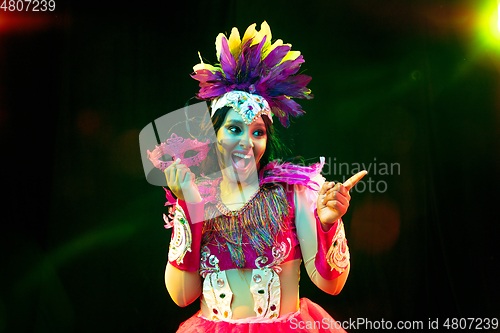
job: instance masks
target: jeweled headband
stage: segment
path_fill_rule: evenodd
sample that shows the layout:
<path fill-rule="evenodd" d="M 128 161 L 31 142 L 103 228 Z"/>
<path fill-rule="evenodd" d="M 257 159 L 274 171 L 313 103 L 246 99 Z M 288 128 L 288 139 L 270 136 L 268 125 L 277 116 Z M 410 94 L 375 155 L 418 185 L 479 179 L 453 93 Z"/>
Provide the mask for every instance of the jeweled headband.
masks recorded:
<path fill-rule="evenodd" d="M 225 106 L 229 106 L 238 113 L 242 117 L 245 124 L 250 125 L 258 116 L 263 114 L 267 115 L 272 123 L 272 114 L 268 102 L 262 97 L 258 95 L 252 94 L 242 91 L 236 91 L 236 90 L 227 93 L 220 97 L 212 100 L 211 107 L 212 111 L 211 116 L 213 116 L 216 110 Z"/>
<path fill-rule="evenodd" d="M 255 23 L 247 28 L 242 39 L 237 28 L 232 29 L 229 39 L 223 34 L 219 34 L 216 40 L 216 47 L 218 63 L 214 65 L 205 64 L 200 57 L 201 63 L 194 66 L 193 78 L 199 81 L 200 90 L 196 97 L 206 100 L 212 100 L 212 115 L 219 107 L 230 106 L 239 113 L 247 124 L 253 122 L 258 115 L 267 114 L 271 119 L 273 114 L 278 117 L 280 121 L 285 127 L 289 127 L 289 116 L 297 117 L 304 113 L 300 105 L 291 98 L 298 98 L 309 99 L 313 97 L 307 86 L 312 77 L 304 75 L 295 75 L 304 61 L 299 51 L 291 51 L 291 44 L 285 44 L 279 39 L 271 44 L 272 37 L 269 25 L 264 21 L 261 26 L 261 30 L 257 32 Z"/>

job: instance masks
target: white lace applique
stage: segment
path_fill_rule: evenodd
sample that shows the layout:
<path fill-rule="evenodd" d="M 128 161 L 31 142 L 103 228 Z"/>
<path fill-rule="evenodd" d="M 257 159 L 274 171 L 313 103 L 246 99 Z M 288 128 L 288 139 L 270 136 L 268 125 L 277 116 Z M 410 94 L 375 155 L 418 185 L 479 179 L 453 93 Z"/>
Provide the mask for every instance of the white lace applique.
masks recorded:
<path fill-rule="evenodd" d="M 280 310 L 280 304 L 281 292 L 279 274 L 282 270 L 280 266 L 279 266 L 290 253 L 292 247 L 290 238 L 287 237 L 288 245 L 284 242 L 276 245 L 272 248 L 273 260 L 270 264 L 265 265 L 268 261 L 267 256 L 261 256 L 256 259 L 255 264 L 258 268 L 252 271 L 252 279 L 250 288 L 254 301 L 254 310 L 258 317 L 270 318 L 271 319 L 279 316 Z"/>
<path fill-rule="evenodd" d="M 347 241 L 345 235 L 344 226 L 341 221 L 332 240 L 332 244 L 330 247 L 326 256 L 327 262 L 333 272 L 334 268 L 337 272 L 342 273 L 345 271 L 350 261 L 350 256 L 349 249 L 347 245 Z"/>
<path fill-rule="evenodd" d="M 201 249 L 200 266 L 200 274 L 204 279 L 208 273 L 219 272 L 220 270 L 218 263 L 219 263 L 219 259 L 214 255 L 210 255 L 210 249 L 206 246 L 205 246 Z"/>
<path fill-rule="evenodd" d="M 275 245 L 272 249 L 273 261 L 268 265 L 265 267 L 269 267 L 273 269 L 278 273 L 280 273 L 282 269 L 279 265 L 288 257 L 292 248 L 292 243 L 290 238 L 287 238 L 288 243 L 288 247 L 285 242 L 281 242 L 281 244 L 279 244 Z"/>
<path fill-rule="evenodd" d="M 279 316 L 280 308 L 281 292 L 279 274 L 282 270 L 279 265 L 288 257 L 292 248 L 291 238 L 287 238 L 288 245 L 285 241 L 275 245 L 272 249 L 273 261 L 266 265 L 269 260 L 267 256 L 260 256 L 255 260 L 255 264 L 258 268 L 252 270 L 252 279 L 250 285 L 250 291 L 252 294 L 254 302 L 254 310 L 258 318 L 259 317 L 272 319 Z M 204 278 L 203 287 L 203 296 L 209 309 L 212 320 L 219 320 L 232 319 L 231 303 L 233 294 L 230 287 L 225 271 L 220 271 L 219 264 L 219 259 L 214 255 L 210 253 L 210 249 L 206 245 L 201 249 L 200 274 Z"/>
<path fill-rule="evenodd" d="M 279 316 L 280 306 L 280 298 L 281 294 L 279 277 L 275 270 L 268 268 L 260 268 L 252 270 L 252 279 L 250 288 L 254 301 L 254 310 L 257 316 L 258 317 L 269 318 L 271 319 Z"/>
<path fill-rule="evenodd" d="M 190 227 L 184 212 L 180 205 L 176 205 L 176 209 L 173 221 L 174 230 L 172 239 L 169 248 L 168 261 L 175 261 L 179 264 L 183 263 L 183 259 L 187 252 L 191 252 L 192 235 Z"/>
<path fill-rule="evenodd" d="M 213 320 L 220 320 L 229 319 L 232 317 L 231 304 L 233 294 L 230 287 L 225 271 L 221 272 L 218 264 L 219 260 L 216 256 L 210 254 L 210 249 L 206 246 L 204 246 L 201 251 L 200 270 L 200 275 L 204 278 L 203 285 L 203 296 L 209 309 L 211 318 Z"/>
<path fill-rule="evenodd" d="M 229 285 L 225 270 L 220 272 L 216 272 L 208 273 L 203 284 L 203 296 L 209 309 L 211 318 L 213 320 L 219 320 L 230 319 L 232 318 L 231 303 L 233 294 Z"/>

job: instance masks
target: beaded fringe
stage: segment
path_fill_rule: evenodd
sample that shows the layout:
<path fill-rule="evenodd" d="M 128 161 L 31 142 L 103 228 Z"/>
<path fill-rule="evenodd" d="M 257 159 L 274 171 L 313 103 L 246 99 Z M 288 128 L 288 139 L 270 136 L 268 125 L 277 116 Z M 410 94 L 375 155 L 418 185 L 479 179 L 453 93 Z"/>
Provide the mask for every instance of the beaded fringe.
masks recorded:
<path fill-rule="evenodd" d="M 239 211 L 231 211 L 220 201 L 216 204 L 208 204 L 205 213 L 205 222 L 203 228 L 203 233 L 202 246 L 208 243 L 216 241 L 221 249 L 225 249 L 229 250 L 232 262 L 238 267 L 241 268 L 245 266 L 245 261 L 243 251 L 243 240 L 248 241 L 251 245 L 260 255 L 264 255 L 266 249 L 270 248 L 275 244 L 277 235 L 281 231 L 286 231 L 290 208 L 285 191 L 281 185 L 275 183 L 273 184 L 266 184 L 262 186 L 254 198 L 250 200 Z M 221 240 L 225 241 L 221 245 Z"/>

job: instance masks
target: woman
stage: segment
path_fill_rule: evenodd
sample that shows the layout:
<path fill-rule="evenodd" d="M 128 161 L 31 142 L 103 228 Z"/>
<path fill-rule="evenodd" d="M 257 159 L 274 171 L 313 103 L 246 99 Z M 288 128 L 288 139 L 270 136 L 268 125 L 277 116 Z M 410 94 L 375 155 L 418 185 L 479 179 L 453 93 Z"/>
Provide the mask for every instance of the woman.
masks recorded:
<path fill-rule="evenodd" d="M 350 199 L 349 190 L 366 172 L 359 173 L 343 184 L 327 182 L 319 175 L 325 159 L 310 168 L 268 161 L 273 140 L 272 116 L 276 114 L 284 125 L 288 126 L 288 117 L 303 114 L 302 108 L 290 98 L 311 98 L 310 90 L 305 87 L 311 78 L 295 74 L 303 61 L 302 56 L 278 39 L 272 46 L 269 26 L 264 22 L 259 33 L 252 24 L 241 40 L 238 31 L 234 28 L 228 41 L 222 33 L 217 39 L 217 54 L 221 66 L 212 66 L 202 63 L 196 66 L 193 77 L 200 81 L 200 97 L 211 101 L 211 119 L 217 137 L 216 150 L 222 177 L 198 183 L 189 168 L 179 158 L 165 170 L 168 186 L 177 198 L 174 226 L 165 276 L 167 290 L 176 304 L 186 306 L 201 297 L 201 311 L 180 326 L 179 332 L 212 332 L 235 331 L 246 332 L 319 331 L 343 331 L 320 306 L 304 298 L 300 300 L 298 291 L 300 264 L 303 259 L 309 277 L 322 290 L 333 295 L 338 294 L 345 284 L 350 268 L 348 250 L 341 218 L 348 209 Z"/>

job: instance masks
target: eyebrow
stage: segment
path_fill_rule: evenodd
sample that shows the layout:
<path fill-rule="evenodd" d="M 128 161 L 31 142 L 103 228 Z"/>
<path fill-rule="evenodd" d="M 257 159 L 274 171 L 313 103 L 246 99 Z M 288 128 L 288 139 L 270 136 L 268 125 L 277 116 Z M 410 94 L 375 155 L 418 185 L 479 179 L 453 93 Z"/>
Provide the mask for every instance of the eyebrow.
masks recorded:
<path fill-rule="evenodd" d="M 226 125 L 238 125 L 242 127 L 244 126 L 242 125 L 247 125 L 242 121 L 237 119 L 227 119 Z M 255 127 L 256 125 L 256 129 L 261 129 L 266 130 L 265 124 L 259 123 L 254 125 Z"/>
<path fill-rule="evenodd" d="M 231 124 L 235 124 L 240 125 L 240 126 L 244 124 L 244 122 L 240 120 L 232 119 L 228 119 L 228 123 Z"/>

